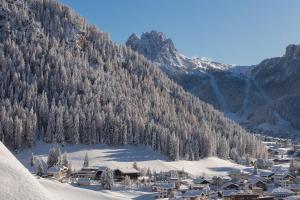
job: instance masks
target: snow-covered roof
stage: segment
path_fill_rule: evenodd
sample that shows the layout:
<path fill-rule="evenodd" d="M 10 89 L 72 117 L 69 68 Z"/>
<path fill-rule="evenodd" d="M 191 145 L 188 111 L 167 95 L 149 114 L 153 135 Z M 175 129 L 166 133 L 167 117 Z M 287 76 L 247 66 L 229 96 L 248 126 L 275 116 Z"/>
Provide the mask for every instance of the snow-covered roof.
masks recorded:
<path fill-rule="evenodd" d="M 267 184 L 262 180 L 261 179 L 261 178 L 257 176 L 254 176 L 249 179 L 248 180 L 249 183 L 254 184 L 252 185 L 259 183 L 257 182 L 261 182 L 265 184 Z"/>
<path fill-rule="evenodd" d="M 259 169 L 258 171 L 260 176 L 263 177 L 268 177 L 273 175 L 275 173 L 270 170 L 265 170 Z"/>
<path fill-rule="evenodd" d="M 286 188 L 280 187 L 276 187 L 278 188 L 274 188 L 272 191 L 273 194 L 294 194 L 294 192 Z"/>
<path fill-rule="evenodd" d="M 160 182 L 161 183 L 157 183 L 153 186 L 155 187 L 163 189 L 174 189 L 175 188 L 175 184 L 174 183 Z"/>
<path fill-rule="evenodd" d="M 88 170 L 103 171 L 105 170 L 109 167 L 104 166 L 90 166 L 86 167 L 83 167 L 82 170 Z"/>
<path fill-rule="evenodd" d="M 187 198 L 198 197 L 202 195 L 202 194 L 206 195 L 202 192 L 204 191 L 198 190 L 189 190 L 185 192 L 182 196 L 182 197 Z"/>
<path fill-rule="evenodd" d="M 197 184 L 201 184 L 205 182 L 208 182 L 209 184 L 210 181 L 204 178 L 197 178 L 199 179 L 194 179 L 193 182 Z"/>
<path fill-rule="evenodd" d="M 222 193 L 223 197 L 229 196 L 237 194 L 241 194 L 243 192 L 240 190 L 224 190 Z"/>
<path fill-rule="evenodd" d="M 124 174 L 130 174 L 135 173 L 139 173 L 139 171 L 133 168 L 118 168 L 118 170 L 122 172 Z"/>
<path fill-rule="evenodd" d="M 225 188 L 231 185 L 233 185 L 239 187 L 237 184 L 230 182 L 225 183 L 222 187 Z"/>
<path fill-rule="evenodd" d="M 62 169 L 56 166 L 52 166 L 54 167 L 50 167 L 47 171 L 47 173 L 59 173 L 61 170 Z"/>

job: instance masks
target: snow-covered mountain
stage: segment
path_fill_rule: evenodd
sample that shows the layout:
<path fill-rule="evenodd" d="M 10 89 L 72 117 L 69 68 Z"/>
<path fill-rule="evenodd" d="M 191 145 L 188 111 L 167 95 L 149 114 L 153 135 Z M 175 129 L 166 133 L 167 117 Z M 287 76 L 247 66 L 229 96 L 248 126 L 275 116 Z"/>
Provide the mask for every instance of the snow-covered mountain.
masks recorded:
<path fill-rule="evenodd" d="M 140 36 L 133 34 L 131 35 L 126 43 L 126 45 L 137 51 L 142 54 L 146 57 L 154 62 L 161 67 L 161 69 L 169 74 L 184 73 L 189 74 L 194 73 L 198 73 L 199 71 L 214 70 L 223 70 L 231 68 L 233 66 L 220 63 L 209 61 L 205 59 L 195 58 L 189 58 L 179 53 L 175 47 L 171 39 L 167 38 L 162 32 L 153 31 L 144 33 Z"/>
<path fill-rule="evenodd" d="M 140 36 L 132 34 L 126 43 L 126 45 L 137 51 L 160 66 L 165 73 L 188 91 L 202 100 L 211 104 L 216 108 L 222 111 L 230 118 L 250 129 L 270 134 L 280 134 L 280 136 L 297 135 L 300 127 L 298 113 L 300 105 L 294 105 L 298 101 L 296 100 L 293 105 L 287 102 L 297 99 L 297 91 L 299 91 L 299 82 L 297 78 L 300 64 L 299 59 L 299 46 L 293 45 L 288 46 L 286 53 L 283 57 L 268 59 L 258 65 L 248 66 L 237 66 L 219 63 L 199 58 L 189 58 L 181 54 L 175 47 L 171 39 L 167 38 L 163 33 L 154 31 L 144 33 Z"/>
<path fill-rule="evenodd" d="M 111 41 L 108 34 L 89 24 L 68 7 L 52 0 L 23 0 L 17 1 L 1 0 L 0 17 L 0 139 L 6 145 L 13 149 L 19 149 L 25 145 L 32 147 L 38 139 L 48 143 L 83 143 L 88 144 L 105 143 L 110 145 L 141 144 L 160 152 L 175 160 L 180 158 L 194 160 L 209 156 L 237 159 L 249 155 L 253 157 L 265 157 L 267 152 L 264 146 L 258 139 L 208 104 L 188 93 L 170 79 L 155 65 L 143 56 L 124 46 L 120 46 Z M 148 52 L 152 57 L 167 62 L 166 58 L 172 57 L 171 64 L 177 65 L 178 70 L 181 66 L 187 66 L 186 71 L 195 67 L 212 66 L 216 68 L 227 68 L 223 65 L 199 60 L 189 60 L 178 54 L 172 43 L 158 34 L 159 42 L 165 41 L 161 46 L 161 51 L 166 52 L 166 56 L 157 57 L 156 51 Z M 188 67 L 186 63 L 192 63 Z M 144 51 L 149 51 L 152 47 Z"/>

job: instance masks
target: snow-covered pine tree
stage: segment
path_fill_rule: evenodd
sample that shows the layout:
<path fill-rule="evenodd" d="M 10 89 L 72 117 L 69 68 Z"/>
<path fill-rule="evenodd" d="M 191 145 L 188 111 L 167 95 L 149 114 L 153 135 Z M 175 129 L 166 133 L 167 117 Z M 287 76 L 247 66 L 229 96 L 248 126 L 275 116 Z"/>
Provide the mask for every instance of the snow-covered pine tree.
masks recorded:
<path fill-rule="evenodd" d="M 113 172 L 112 170 L 108 168 L 107 170 L 106 168 L 106 170 L 102 172 L 100 179 L 101 184 L 104 189 L 106 189 L 111 190 L 113 186 L 114 182 L 113 177 Z"/>
<path fill-rule="evenodd" d="M 42 176 L 44 174 L 44 170 L 42 165 L 40 162 L 37 167 L 36 175 L 38 176 Z"/>
<path fill-rule="evenodd" d="M 152 172 L 150 168 L 148 168 L 147 171 L 146 175 L 148 176 L 151 181 L 152 178 Z"/>
<path fill-rule="evenodd" d="M 48 168 L 49 168 L 57 164 L 58 164 L 60 155 L 59 154 L 59 150 L 53 147 L 49 150 L 47 162 Z"/>
<path fill-rule="evenodd" d="M 0 55 L 0 72 L 1 76 L 0 89 L 0 137 L 7 146 L 17 149 L 23 144 L 32 146 L 37 137 L 46 142 L 73 143 L 83 143 L 90 144 L 98 142 L 114 145 L 131 144 L 142 144 L 173 158 L 171 159 L 185 158 L 193 160 L 212 155 L 224 158 L 229 158 L 229 149 L 236 148 L 240 158 L 245 156 L 265 158 L 267 154 L 264 146 L 255 136 L 250 134 L 209 105 L 201 101 L 185 91 L 171 80 L 156 66 L 144 57 L 125 46 L 119 46 L 110 40 L 108 34 L 89 24 L 72 10 L 66 6 L 51 0 L 35 1 L 21 1 L 22 6 L 18 6 L 19 1 L 1 0 L 1 14 L 6 18 L 0 18 Z M 176 143 L 172 151 L 167 150 L 169 146 L 168 135 L 173 135 L 172 143 Z"/>
<path fill-rule="evenodd" d="M 67 156 L 67 152 L 64 152 L 62 159 L 62 164 L 61 162 L 62 166 L 68 167 L 69 166 L 69 162 Z"/>
<path fill-rule="evenodd" d="M 129 176 L 126 175 L 124 179 L 124 185 L 125 187 L 130 189 L 132 184 L 132 182 Z"/>

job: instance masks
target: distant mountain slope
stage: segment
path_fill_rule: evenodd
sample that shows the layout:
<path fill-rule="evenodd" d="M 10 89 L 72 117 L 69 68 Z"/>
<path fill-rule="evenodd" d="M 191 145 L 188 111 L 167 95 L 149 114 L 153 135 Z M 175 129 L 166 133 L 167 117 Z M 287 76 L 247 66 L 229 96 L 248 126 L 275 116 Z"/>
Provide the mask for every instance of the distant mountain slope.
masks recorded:
<path fill-rule="evenodd" d="M 238 125 L 226 118 L 212 107 L 189 94 L 163 74 L 159 68 L 144 57 L 124 46 L 119 46 L 109 40 L 108 34 L 99 30 L 94 26 L 88 25 L 85 21 L 69 8 L 55 1 L 47 0 L 42 1 L 36 0 L 19 1 L 1 0 L 0 22 L 0 139 L 7 145 L 17 150 L 23 145 L 33 146 L 37 138 L 46 142 L 69 143 L 84 143 L 88 144 L 103 143 L 112 145 L 135 144 L 143 144 L 154 150 L 159 151 L 173 159 L 184 158 L 192 160 L 215 155 L 226 159 L 230 157 L 237 160 L 241 156 L 248 154 L 253 157 L 264 157 L 266 153 L 264 147 L 254 136 L 249 134 Z"/>
<path fill-rule="evenodd" d="M 298 134 L 299 126 L 300 128 L 298 112 L 300 107 L 298 101 L 287 105 L 285 101 L 289 102 L 288 98 L 295 99 L 299 92 L 299 82 L 297 78 L 299 74 L 299 67 L 292 67 L 299 64 L 298 60 L 299 56 L 299 47 L 294 45 L 288 46 L 286 55 L 280 58 L 267 59 L 257 66 L 233 66 L 197 58 L 189 58 L 181 54 L 174 46 L 173 41 L 160 32 L 152 31 L 144 33 L 140 36 L 135 34 L 131 35 L 126 43 L 127 46 L 140 53 L 158 65 L 169 77 L 180 85 L 187 91 L 204 101 L 211 104 L 216 108 L 224 112 L 226 116 L 243 125 L 253 131 L 284 136 L 293 137 Z M 284 119 L 288 123 L 281 123 Z M 281 120 L 277 120 L 279 116 Z"/>
<path fill-rule="evenodd" d="M 281 57 L 273 58 L 264 60 L 253 69 L 252 74 L 264 92 L 268 102 L 263 109 L 254 112 L 250 119 L 250 121 L 257 123 L 263 123 L 272 129 L 277 126 L 279 126 L 279 132 L 280 136 L 289 135 L 292 137 L 299 138 L 300 132 L 300 78 L 300 45 L 289 45 L 286 49 L 286 53 Z"/>
<path fill-rule="evenodd" d="M 14 157 L 4 145 L 0 141 L 0 177 L 1 191 L 0 200 L 23 200 L 27 199 L 34 200 L 52 200 L 52 197 L 40 184 L 20 162 Z"/>

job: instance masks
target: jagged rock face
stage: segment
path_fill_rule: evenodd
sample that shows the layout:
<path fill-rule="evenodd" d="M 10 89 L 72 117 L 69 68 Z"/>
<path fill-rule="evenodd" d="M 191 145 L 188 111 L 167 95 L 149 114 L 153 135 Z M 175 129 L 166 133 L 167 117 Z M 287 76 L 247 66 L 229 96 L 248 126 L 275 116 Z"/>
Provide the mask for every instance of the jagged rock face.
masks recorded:
<path fill-rule="evenodd" d="M 197 58 L 192 59 L 184 56 L 177 51 L 172 41 L 160 32 L 152 31 L 147 33 L 143 33 L 140 37 L 134 34 L 128 39 L 126 45 L 137 51 L 157 64 L 174 80 L 185 89 L 202 100 L 211 104 L 216 108 L 224 112 L 227 116 L 240 123 L 252 130 L 263 131 L 272 134 L 278 134 L 279 131 L 283 136 L 292 133 L 292 135 L 298 134 L 300 113 L 295 112 L 300 108 L 297 98 L 300 90 L 300 45 L 289 45 L 284 56 L 276 58 L 266 59 L 256 66 L 250 67 L 236 67 Z M 286 102 L 293 103 L 287 107 Z"/>
<path fill-rule="evenodd" d="M 181 64 L 180 58 L 178 57 L 178 53 L 174 46 L 172 40 L 168 39 L 163 33 L 154 31 L 150 31 L 152 32 L 147 32 L 142 34 L 141 37 L 140 37 L 135 34 L 131 35 L 126 43 L 126 45 L 130 47 L 134 50 L 137 51 L 146 57 L 157 63 L 161 64 L 164 66 L 170 66 L 173 68 L 162 68 L 166 70 L 168 69 L 177 70 L 180 68 Z"/>
<path fill-rule="evenodd" d="M 204 70 L 218 70 L 231 67 L 227 65 L 215 62 L 208 61 L 203 59 L 195 58 L 191 59 L 181 55 L 175 47 L 171 39 L 167 38 L 162 32 L 152 31 L 144 33 L 139 37 L 138 35 L 134 34 L 131 35 L 126 43 L 126 45 L 132 48 L 133 50 L 138 52 L 154 62 L 165 72 L 170 75 L 174 75 L 178 73 L 186 73 L 184 74 L 198 73 L 199 69 Z"/>
<path fill-rule="evenodd" d="M 286 95 L 299 94 L 300 90 L 300 82 L 299 78 L 300 72 L 300 50 L 299 52 L 300 46 L 298 45 L 290 45 L 286 48 L 286 52 L 284 56 L 276 58 L 267 59 L 263 61 L 258 65 L 257 65 L 253 71 L 255 78 L 266 92 L 268 96 L 273 99 L 282 97 Z"/>
<path fill-rule="evenodd" d="M 253 69 L 252 74 L 254 76 L 257 83 L 261 88 L 264 92 L 268 102 L 264 107 L 264 109 L 254 112 L 249 121 L 255 121 L 259 118 L 265 122 L 271 118 L 264 115 L 267 114 L 262 114 L 267 112 L 274 118 L 273 121 L 277 121 L 277 124 L 284 124 L 284 127 L 287 127 L 287 130 L 281 129 L 281 134 L 286 135 L 288 134 L 294 137 L 299 137 L 300 133 L 300 126 L 299 122 L 300 116 L 300 79 L 299 81 L 300 73 L 300 45 L 289 45 L 286 49 L 286 53 L 281 57 L 273 58 L 264 60 Z M 285 123 L 281 123 L 284 121 L 275 116 L 277 112 L 285 121 Z M 291 130 L 291 128 L 296 130 Z"/>

